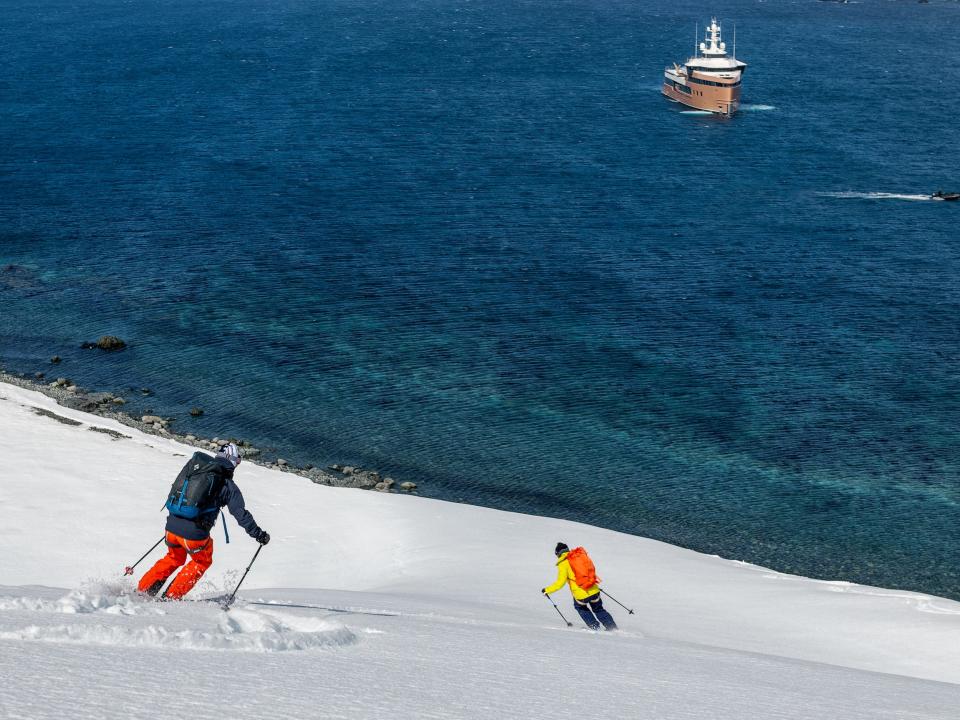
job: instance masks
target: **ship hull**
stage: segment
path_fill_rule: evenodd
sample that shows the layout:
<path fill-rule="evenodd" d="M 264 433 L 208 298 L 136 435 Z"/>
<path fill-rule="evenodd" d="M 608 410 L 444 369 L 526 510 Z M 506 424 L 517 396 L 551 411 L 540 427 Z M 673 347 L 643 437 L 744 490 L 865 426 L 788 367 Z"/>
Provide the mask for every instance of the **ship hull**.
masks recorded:
<path fill-rule="evenodd" d="M 720 86 L 703 85 L 691 86 L 679 83 L 668 78 L 663 83 L 662 91 L 665 96 L 688 107 L 721 115 L 732 115 L 738 111 L 740 104 L 740 85 Z"/>

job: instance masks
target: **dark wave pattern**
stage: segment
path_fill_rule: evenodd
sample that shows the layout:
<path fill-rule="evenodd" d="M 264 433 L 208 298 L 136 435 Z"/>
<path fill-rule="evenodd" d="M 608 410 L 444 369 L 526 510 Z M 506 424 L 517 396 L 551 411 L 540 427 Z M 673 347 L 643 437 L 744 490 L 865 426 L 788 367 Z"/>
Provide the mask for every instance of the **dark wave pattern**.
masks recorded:
<path fill-rule="evenodd" d="M 746 60 L 745 111 L 731 122 L 685 114 L 657 94 L 663 65 L 688 55 L 702 4 L 641 1 L 371 0 L 94 1 L 82 4 L 6 2 L 0 30 L 0 263 L 17 266 L 0 271 L 0 356 L 8 368 L 33 372 L 60 353 L 63 373 L 85 386 L 127 392 L 132 409 L 178 414 L 182 430 L 241 435 L 297 461 L 358 463 L 421 482 L 425 495 L 590 522 L 792 572 L 923 590 L 960 599 L 957 420 L 960 348 L 960 206 L 897 197 L 959 187 L 953 122 L 960 85 L 946 29 L 960 22 L 960 5 L 939 3 L 724 2 L 728 41 L 736 18 L 739 55 Z M 126 338 L 130 349 L 110 356 L 77 346 L 106 332 Z M 194 404 L 207 409 L 202 419 L 185 416 Z"/>

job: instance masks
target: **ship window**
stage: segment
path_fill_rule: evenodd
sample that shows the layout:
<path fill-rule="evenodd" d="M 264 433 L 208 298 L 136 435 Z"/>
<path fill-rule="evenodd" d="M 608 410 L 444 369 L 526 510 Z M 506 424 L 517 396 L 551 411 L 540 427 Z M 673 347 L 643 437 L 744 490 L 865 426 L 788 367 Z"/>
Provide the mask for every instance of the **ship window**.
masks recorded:
<path fill-rule="evenodd" d="M 722 83 L 705 80 L 699 78 L 689 77 L 689 82 L 696 84 L 703 85 L 721 87 L 736 87 L 742 84 L 739 79 L 733 83 Z"/>

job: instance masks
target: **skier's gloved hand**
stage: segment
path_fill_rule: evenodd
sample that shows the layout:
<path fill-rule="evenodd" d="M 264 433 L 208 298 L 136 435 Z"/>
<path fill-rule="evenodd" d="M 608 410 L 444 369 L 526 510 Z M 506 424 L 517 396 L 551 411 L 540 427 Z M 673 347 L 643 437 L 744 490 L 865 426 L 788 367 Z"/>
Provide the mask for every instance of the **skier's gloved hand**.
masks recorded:
<path fill-rule="evenodd" d="M 256 541 L 262 545 L 268 544 L 270 540 L 270 535 L 264 530 L 260 529 L 258 533 L 255 538 Z"/>
<path fill-rule="evenodd" d="M 541 591 L 542 594 L 546 595 L 546 589 L 544 588 L 542 588 Z"/>

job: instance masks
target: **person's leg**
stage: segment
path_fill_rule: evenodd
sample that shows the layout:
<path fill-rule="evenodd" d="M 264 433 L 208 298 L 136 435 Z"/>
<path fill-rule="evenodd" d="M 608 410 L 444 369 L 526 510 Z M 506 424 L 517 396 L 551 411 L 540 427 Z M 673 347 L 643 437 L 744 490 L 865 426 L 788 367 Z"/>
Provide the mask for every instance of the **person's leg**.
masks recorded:
<path fill-rule="evenodd" d="M 181 570 L 165 592 L 163 597 L 170 599 L 180 599 L 193 588 L 212 563 L 213 545 L 213 539 L 209 537 L 205 540 L 184 540 L 186 551 L 190 556 L 190 562 Z"/>
<path fill-rule="evenodd" d="M 598 592 L 596 595 L 589 599 L 590 608 L 596 616 L 596 617 L 603 625 L 605 629 L 610 631 L 619 629 L 609 612 L 602 606 L 602 598 Z"/>
<path fill-rule="evenodd" d="M 599 630 L 601 626 L 586 604 L 576 600 L 574 600 L 574 607 L 582 619 L 589 628 L 593 630 Z"/>
<path fill-rule="evenodd" d="M 187 551 L 178 544 L 181 539 L 172 533 L 167 532 L 165 536 L 165 541 L 168 548 L 167 554 L 154 564 L 143 576 L 138 584 L 138 591 L 155 596 L 172 573 L 186 561 Z"/>

